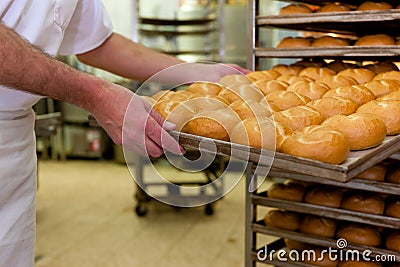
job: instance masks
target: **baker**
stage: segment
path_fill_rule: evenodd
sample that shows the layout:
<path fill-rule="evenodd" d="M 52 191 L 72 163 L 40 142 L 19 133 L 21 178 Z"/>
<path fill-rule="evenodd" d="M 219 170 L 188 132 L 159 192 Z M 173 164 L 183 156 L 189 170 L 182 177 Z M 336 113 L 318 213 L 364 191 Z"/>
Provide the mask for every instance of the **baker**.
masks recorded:
<path fill-rule="evenodd" d="M 166 131 L 175 127 L 167 123 L 154 111 L 146 101 L 129 90 L 91 75 L 80 72 L 52 58 L 57 54 L 70 55 L 77 55 L 78 59 L 86 64 L 109 71 L 121 76 L 132 79 L 143 80 L 168 67 L 184 63 L 176 58 L 161 54 L 139 45 L 113 32 L 111 22 L 100 0 L 1 0 L 0 5 L 0 196 L 0 267 L 28 267 L 34 265 L 35 223 L 36 157 L 36 150 L 34 132 L 34 116 L 32 107 L 42 95 L 74 104 L 91 112 L 113 141 L 137 152 L 156 157 L 163 155 L 164 149 L 174 153 L 181 153 L 182 149 Z M 197 64 L 195 68 L 187 68 L 186 72 L 178 75 L 195 79 L 200 75 L 210 81 L 217 81 L 223 76 L 242 69 L 236 66 L 228 68 L 218 64 Z M 128 105 L 129 111 L 124 119 Z M 171 76 L 171 80 L 179 78 Z M 127 126 L 123 127 L 124 121 Z"/>

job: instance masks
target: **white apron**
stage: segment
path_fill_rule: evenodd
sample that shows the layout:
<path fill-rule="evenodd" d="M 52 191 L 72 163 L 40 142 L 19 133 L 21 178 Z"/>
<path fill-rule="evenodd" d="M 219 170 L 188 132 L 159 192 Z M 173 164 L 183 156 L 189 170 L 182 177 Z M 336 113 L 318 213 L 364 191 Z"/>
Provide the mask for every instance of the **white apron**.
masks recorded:
<path fill-rule="evenodd" d="M 36 166 L 37 168 L 35 137 L 33 130 L 34 126 L 34 114 L 32 110 L 27 111 L 11 112 L 0 112 L 0 219 L 0 267 L 32 267 L 34 264 L 34 251 L 33 249 L 35 241 L 35 205 L 36 183 Z"/>

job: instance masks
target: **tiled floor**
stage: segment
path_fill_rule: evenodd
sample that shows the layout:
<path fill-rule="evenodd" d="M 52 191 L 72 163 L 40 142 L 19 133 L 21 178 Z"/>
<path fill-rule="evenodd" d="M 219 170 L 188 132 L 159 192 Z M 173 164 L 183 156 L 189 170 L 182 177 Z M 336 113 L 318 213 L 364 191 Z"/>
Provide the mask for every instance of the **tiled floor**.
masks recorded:
<path fill-rule="evenodd" d="M 216 203 L 214 216 L 204 215 L 204 208 L 175 209 L 168 206 L 153 202 L 147 216 L 139 218 L 133 211 L 136 202 L 133 198 L 135 186 L 126 166 L 112 162 L 94 161 L 70 161 L 39 161 L 39 185 L 37 197 L 37 230 L 36 267 L 107 267 L 111 266 L 134 267 L 166 267 L 170 266 L 179 267 L 195 266 L 244 267 L 244 185 L 243 180 L 225 197 Z"/>

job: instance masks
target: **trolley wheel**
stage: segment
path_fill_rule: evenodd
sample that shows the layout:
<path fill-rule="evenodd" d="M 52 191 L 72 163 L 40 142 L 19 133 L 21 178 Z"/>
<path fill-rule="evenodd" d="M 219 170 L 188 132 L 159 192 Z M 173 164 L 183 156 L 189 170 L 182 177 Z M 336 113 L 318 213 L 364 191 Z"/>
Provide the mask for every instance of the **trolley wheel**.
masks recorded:
<path fill-rule="evenodd" d="M 212 204 L 206 204 L 205 207 L 205 214 L 208 215 L 212 215 L 214 214 L 214 210 Z"/>
<path fill-rule="evenodd" d="M 146 205 L 142 203 L 143 204 L 137 204 L 136 209 L 135 207 L 135 211 L 137 215 L 137 216 L 142 217 L 143 217 L 148 213 L 148 209 Z"/>

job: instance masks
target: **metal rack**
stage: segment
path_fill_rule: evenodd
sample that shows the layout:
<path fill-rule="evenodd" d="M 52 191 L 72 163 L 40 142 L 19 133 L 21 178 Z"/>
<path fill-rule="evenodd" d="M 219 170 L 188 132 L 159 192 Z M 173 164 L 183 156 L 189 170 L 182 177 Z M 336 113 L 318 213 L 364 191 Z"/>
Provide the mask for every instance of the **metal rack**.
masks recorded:
<path fill-rule="evenodd" d="M 277 16 L 264 16 L 259 13 L 261 0 L 250 0 L 248 4 L 248 31 L 250 35 L 248 46 L 248 68 L 254 70 L 258 69 L 261 58 L 305 58 L 367 60 L 394 60 L 400 58 L 400 50 L 398 46 L 372 47 L 355 47 L 287 49 L 270 48 L 260 47 L 260 28 L 272 28 L 319 32 L 357 35 L 366 34 L 383 33 L 398 34 L 400 22 L 400 10 L 372 11 L 355 11 L 335 13 Z M 276 236 L 278 240 L 266 245 L 272 249 L 279 250 L 285 247 L 284 238 L 325 247 L 336 247 L 336 240 L 309 235 L 297 232 L 286 231 L 268 227 L 260 220 L 260 209 L 273 207 L 292 211 L 312 214 L 346 221 L 359 222 L 380 227 L 399 229 L 399 219 L 385 216 L 367 214 L 307 204 L 268 198 L 267 194 L 261 191 L 251 192 L 246 191 L 246 222 L 245 267 L 252 267 L 267 264 L 278 266 L 315 266 L 300 262 L 283 262 L 275 259 L 260 260 L 257 255 L 260 249 L 258 242 L 260 235 Z M 364 166 L 346 174 L 347 178 L 341 179 L 332 179 L 335 174 L 329 172 L 329 168 L 318 169 L 318 163 L 313 171 L 309 171 L 309 166 L 304 162 L 297 161 L 283 155 L 287 160 L 285 165 L 277 156 L 278 162 L 273 163 L 271 171 L 268 165 L 264 168 L 258 166 L 263 162 L 250 162 L 246 175 L 246 188 L 251 187 L 258 176 L 286 179 L 290 179 L 303 182 L 310 182 L 325 185 L 332 185 L 346 189 L 356 189 L 392 195 L 400 195 L 400 186 L 388 183 L 354 179 L 367 165 L 372 166 L 390 157 L 390 153 L 394 153 L 399 149 L 397 148 L 389 153 L 377 152 L 374 157 L 368 158 L 364 157 Z M 373 251 L 372 257 L 379 255 L 395 255 L 396 261 L 400 262 L 400 254 L 383 248 L 374 248 L 350 244 L 346 249 L 362 251 L 369 250 Z M 305 1 L 289 1 L 319 5 L 335 1 L 303 0 Z M 346 3 L 357 5 L 365 1 L 350 1 Z M 397 4 L 393 0 L 391 4 Z"/>

